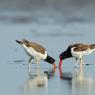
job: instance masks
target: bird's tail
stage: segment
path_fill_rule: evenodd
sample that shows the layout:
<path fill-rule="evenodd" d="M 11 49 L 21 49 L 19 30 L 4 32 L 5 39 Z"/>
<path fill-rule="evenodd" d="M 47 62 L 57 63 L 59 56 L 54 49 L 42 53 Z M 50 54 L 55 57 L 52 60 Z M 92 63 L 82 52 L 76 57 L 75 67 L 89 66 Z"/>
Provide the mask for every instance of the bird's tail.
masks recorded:
<path fill-rule="evenodd" d="M 95 44 L 91 44 L 91 46 L 95 46 Z"/>
<path fill-rule="evenodd" d="M 17 43 L 21 45 L 25 44 L 30 43 L 28 40 L 24 39 L 20 40 L 21 41 L 17 40 L 16 41 Z"/>
<path fill-rule="evenodd" d="M 90 47 L 91 49 L 95 49 L 95 44 L 91 44 Z"/>
<path fill-rule="evenodd" d="M 23 43 L 23 41 L 16 40 L 17 43 L 22 45 Z"/>

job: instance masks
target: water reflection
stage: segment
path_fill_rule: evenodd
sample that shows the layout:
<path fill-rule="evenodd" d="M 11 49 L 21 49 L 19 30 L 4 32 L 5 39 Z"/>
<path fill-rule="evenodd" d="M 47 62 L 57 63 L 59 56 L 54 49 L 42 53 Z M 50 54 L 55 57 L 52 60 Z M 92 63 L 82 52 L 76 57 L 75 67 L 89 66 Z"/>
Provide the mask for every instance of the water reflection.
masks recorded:
<path fill-rule="evenodd" d="M 52 69 L 48 71 L 43 72 L 48 76 L 48 80 L 49 79 L 55 76 L 55 73 L 56 69 Z"/>
<path fill-rule="evenodd" d="M 69 86 L 70 90 L 71 88 L 72 94 L 73 95 L 94 95 L 95 93 L 94 88 L 95 90 L 95 79 L 92 77 L 86 76 L 83 70 L 85 69 L 83 69 L 81 70 L 77 68 L 77 70 L 75 69 L 73 73 L 69 72 L 63 72 L 61 68 L 59 69 L 60 75 L 60 79 L 64 81 L 65 80 L 69 81 L 67 82 Z"/>
<path fill-rule="evenodd" d="M 29 73 L 29 77 L 27 81 L 25 82 L 23 87 L 24 93 L 26 95 L 39 95 L 43 93 L 45 95 L 46 95 L 47 91 L 48 81 L 47 75 L 44 74 L 40 71 L 42 70 L 38 68 L 38 70 L 37 68 L 35 73 L 37 74 L 33 75 L 31 74 L 33 73 Z"/>
<path fill-rule="evenodd" d="M 85 76 L 84 72 L 82 71 L 84 70 L 82 70 L 78 72 L 74 72 L 76 73 L 72 80 L 72 94 L 75 95 L 94 95 L 95 81 L 95 79 L 93 77 Z"/>
<path fill-rule="evenodd" d="M 29 73 L 29 77 L 27 81 L 24 83 L 23 87 L 23 91 L 25 95 L 48 95 L 48 79 L 52 78 L 52 76 L 53 78 L 55 74 L 55 70 L 53 69 L 45 71 L 43 71 L 43 69 L 38 68 L 34 70 L 37 70 L 31 73 Z M 35 75 L 31 75 L 34 74 L 35 73 Z"/>
<path fill-rule="evenodd" d="M 68 80 L 72 80 L 72 74 L 69 72 L 63 72 L 61 67 L 60 69 L 59 67 L 60 79 Z"/>

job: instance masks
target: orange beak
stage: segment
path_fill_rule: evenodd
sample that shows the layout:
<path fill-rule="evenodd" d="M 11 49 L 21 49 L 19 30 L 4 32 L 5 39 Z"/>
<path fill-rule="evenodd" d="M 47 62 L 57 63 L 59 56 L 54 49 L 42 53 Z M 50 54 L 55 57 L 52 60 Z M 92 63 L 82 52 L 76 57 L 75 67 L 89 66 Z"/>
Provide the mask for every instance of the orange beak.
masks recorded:
<path fill-rule="evenodd" d="M 54 69 L 57 68 L 56 64 L 54 62 L 53 67 L 54 65 Z"/>
<path fill-rule="evenodd" d="M 63 67 L 62 66 L 62 59 L 60 57 L 59 68 Z"/>

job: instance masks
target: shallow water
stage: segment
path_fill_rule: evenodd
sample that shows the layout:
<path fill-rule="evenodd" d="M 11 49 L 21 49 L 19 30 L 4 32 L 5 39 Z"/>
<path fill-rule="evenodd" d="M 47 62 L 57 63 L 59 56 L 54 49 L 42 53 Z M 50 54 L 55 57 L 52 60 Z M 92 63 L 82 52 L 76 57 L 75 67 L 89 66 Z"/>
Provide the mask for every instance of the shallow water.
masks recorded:
<path fill-rule="evenodd" d="M 69 95 L 85 95 L 83 94 L 90 95 L 94 95 L 95 93 L 95 89 L 94 91 L 95 85 L 95 72 L 94 68 L 95 68 L 94 58 L 95 54 L 93 53 L 92 55 L 86 56 L 84 58 L 85 64 L 92 64 L 90 65 L 84 65 L 84 68 L 82 72 L 77 72 L 74 67 L 75 65 L 75 59 L 71 58 L 73 59 L 64 60 L 64 64 L 63 65 L 62 70 L 56 69 L 55 72 L 52 68 L 52 65 L 42 61 L 40 63 L 40 69 L 37 69 L 35 64 L 32 64 L 31 70 L 32 70 L 31 74 L 28 73 L 27 66 L 27 62 L 28 58 L 24 51 L 15 41 L 16 39 L 20 39 L 24 38 L 37 42 L 41 44 L 47 49 L 48 53 L 56 59 L 56 63 L 58 66 L 59 59 L 58 57 L 61 52 L 66 49 L 69 44 L 79 42 L 84 43 L 91 44 L 95 43 L 95 31 L 94 33 L 95 27 L 95 23 L 94 19 L 90 21 L 86 21 L 82 17 L 83 21 L 73 19 L 66 21 L 65 21 L 63 16 L 62 18 L 60 13 L 59 15 L 58 12 L 53 11 L 55 15 L 51 12 L 46 13 L 45 11 L 41 11 L 41 13 L 37 11 L 34 13 L 19 11 L 15 13 L 11 11 L 8 12 L 1 12 L 0 29 L 0 76 L 0 94 L 4 95 L 8 94 L 9 95 L 62 95 L 60 94 Z M 1 17 L 5 17 L 4 19 Z M 30 17 L 33 16 L 33 18 Z"/>

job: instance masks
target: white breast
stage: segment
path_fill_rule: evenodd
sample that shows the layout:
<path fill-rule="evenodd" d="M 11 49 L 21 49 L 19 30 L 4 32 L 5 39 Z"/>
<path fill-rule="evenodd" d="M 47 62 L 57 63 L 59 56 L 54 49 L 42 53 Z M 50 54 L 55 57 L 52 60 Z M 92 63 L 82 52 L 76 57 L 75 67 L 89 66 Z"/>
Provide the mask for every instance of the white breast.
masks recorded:
<path fill-rule="evenodd" d="M 25 49 L 26 53 L 34 58 L 40 59 L 44 59 L 42 60 L 46 59 L 47 55 L 47 52 L 45 50 L 45 54 L 43 54 L 34 50 L 32 47 L 28 47 L 25 45 L 23 45 L 24 49 Z"/>

